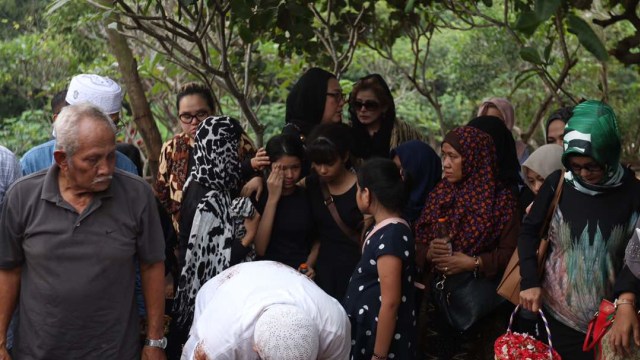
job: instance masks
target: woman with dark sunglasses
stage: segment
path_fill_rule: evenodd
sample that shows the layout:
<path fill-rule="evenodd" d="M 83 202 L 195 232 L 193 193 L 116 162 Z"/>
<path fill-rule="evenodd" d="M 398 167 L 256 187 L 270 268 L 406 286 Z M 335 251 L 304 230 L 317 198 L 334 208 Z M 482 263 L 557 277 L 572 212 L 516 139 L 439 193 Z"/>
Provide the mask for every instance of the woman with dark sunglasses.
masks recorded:
<path fill-rule="evenodd" d="M 409 124 L 397 118 L 394 101 L 390 90 L 384 79 L 378 74 L 371 74 L 360 79 L 356 82 L 350 95 L 349 112 L 352 124 L 354 141 L 353 151 L 354 165 L 363 160 L 373 157 L 388 157 L 390 151 L 402 143 L 412 140 L 424 140 L 424 136 L 419 131 Z"/>

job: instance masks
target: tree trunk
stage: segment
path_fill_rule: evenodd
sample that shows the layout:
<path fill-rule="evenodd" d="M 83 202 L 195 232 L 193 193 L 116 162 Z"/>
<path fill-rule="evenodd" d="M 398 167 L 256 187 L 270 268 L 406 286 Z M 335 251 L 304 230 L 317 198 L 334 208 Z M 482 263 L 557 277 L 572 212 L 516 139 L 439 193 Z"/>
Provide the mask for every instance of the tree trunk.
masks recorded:
<path fill-rule="evenodd" d="M 132 109 L 135 124 L 144 142 L 148 152 L 147 156 L 150 172 L 153 180 L 157 175 L 160 154 L 162 143 L 162 139 L 154 119 L 137 70 L 137 63 L 129 46 L 126 38 L 116 30 L 107 26 L 106 31 L 108 38 L 110 48 L 118 63 L 118 66 L 128 93 Z"/>

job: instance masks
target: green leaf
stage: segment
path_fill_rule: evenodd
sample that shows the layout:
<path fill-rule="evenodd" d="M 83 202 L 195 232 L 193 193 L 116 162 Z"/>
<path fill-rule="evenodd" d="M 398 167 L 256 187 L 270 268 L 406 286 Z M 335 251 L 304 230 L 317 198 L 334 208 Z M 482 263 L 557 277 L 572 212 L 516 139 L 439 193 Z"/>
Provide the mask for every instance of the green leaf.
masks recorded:
<path fill-rule="evenodd" d="M 513 92 L 518 89 L 526 82 L 533 77 L 537 76 L 537 71 L 534 69 L 529 69 L 521 73 L 516 76 L 515 81 L 516 83 L 512 89 Z"/>
<path fill-rule="evenodd" d="M 569 14 L 567 19 L 569 27 L 568 31 L 576 35 L 582 45 L 600 61 L 606 61 L 608 58 L 607 50 L 600 39 L 589 25 L 589 24 L 579 17 L 574 14 Z"/>
<path fill-rule="evenodd" d="M 107 10 L 103 12 L 102 11 L 101 17 L 102 21 L 109 21 L 114 12 L 113 10 Z"/>
<path fill-rule="evenodd" d="M 142 9 L 142 14 L 147 14 L 151 4 L 152 4 L 153 0 L 147 0 L 147 3 L 145 5 L 143 11 Z"/>
<path fill-rule="evenodd" d="M 544 59 L 546 63 L 549 63 L 550 57 L 554 42 L 552 38 L 547 46 L 545 47 L 544 52 Z"/>
<path fill-rule="evenodd" d="M 522 59 L 528 62 L 538 65 L 544 65 L 544 63 L 541 58 L 536 48 L 530 47 L 525 47 L 520 50 L 519 54 Z"/>
<path fill-rule="evenodd" d="M 516 22 L 514 26 L 517 30 L 530 37 L 534 33 L 537 28 L 542 22 L 538 19 L 536 13 L 532 11 L 528 10 L 520 13 Z"/>
<path fill-rule="evenodd" d="M 407 13 L 411 12 L 413 10 L 415 2 L 415 0 L 408 0 L 404 10 Z"/>
<path fill-rule="evenodd" d="M 251 29 L 245 26 L 239 26 L 238 29 L 238 33 L 244 43 L 250 43 L 254 41 L 254 34 L 251 30 Z"/>
<path fill-rule="evenodd" d="M 535 11 L 538 22 L 543 22 L 549 19 L 557 10 L 561 4 L 561 0 L 536 0 L 535 7 Z"/>
<path fill-rule="evenodd" d="M 493 5 L 493 1 L 491 0 L 482 0 L 482 2 L 483 2 L 485 6 L 490 7 L 494 6 Z"/>
<path fill-rule="evenodd" d="M 51 15 L 56 11 L 69 2 L 71 1 L 69 0 L 57 0 L 52 3 L 47 12 L 47 15 Z"/>

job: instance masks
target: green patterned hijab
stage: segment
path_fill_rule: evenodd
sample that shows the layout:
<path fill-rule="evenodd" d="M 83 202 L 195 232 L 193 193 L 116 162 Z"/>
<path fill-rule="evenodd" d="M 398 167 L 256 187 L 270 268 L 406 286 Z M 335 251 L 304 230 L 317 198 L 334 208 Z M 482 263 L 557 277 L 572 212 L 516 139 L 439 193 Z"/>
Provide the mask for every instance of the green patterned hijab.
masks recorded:
<path fill-rule="evenodd" d="M 604 175 L 600 184 L 594 185 L 585 183 L 580 177 L 570 171 L 565 172 L 565 180 L 578 190 L 586 194 L 595 195 L 621 184 L 624 171 L 620 163 L 621 147 L 621 142 L 615 113 L 610 106 L 600 101 L 591 100 L 579 104 L 574 108 L 572 116 L 565 127 L 564 144 L 564 152 L 562 156 L 562 163 L 569 170 L 569 158 L 573 155 L 589 156 L 598 164 L 604 168 Z"/>

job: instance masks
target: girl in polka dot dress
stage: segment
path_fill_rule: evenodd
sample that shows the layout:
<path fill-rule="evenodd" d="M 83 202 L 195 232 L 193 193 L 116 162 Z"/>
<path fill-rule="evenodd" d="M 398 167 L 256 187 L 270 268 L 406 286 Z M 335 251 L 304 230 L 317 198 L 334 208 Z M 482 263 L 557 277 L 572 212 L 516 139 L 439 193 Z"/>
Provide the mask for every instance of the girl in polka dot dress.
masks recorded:
<path fill-rule="evenodd" d="M 351 278 L 344 303 L 345 308 L 352 324 L 351 359 L 395 359 L 410 360 L 415 358 L 415 335 L 416 316 L 413 298 L 414 254 L 414 241 L 411 230 L 401 216 L 406 200 L 406 192 L 398 169 L 393 161 L 385 159 L 373 159 L 366 162 L 358 171 L 357 202 L 361 213 L 372 216 L 376 225 L 368 232 L 363 245 L 363 254 Z"/>

